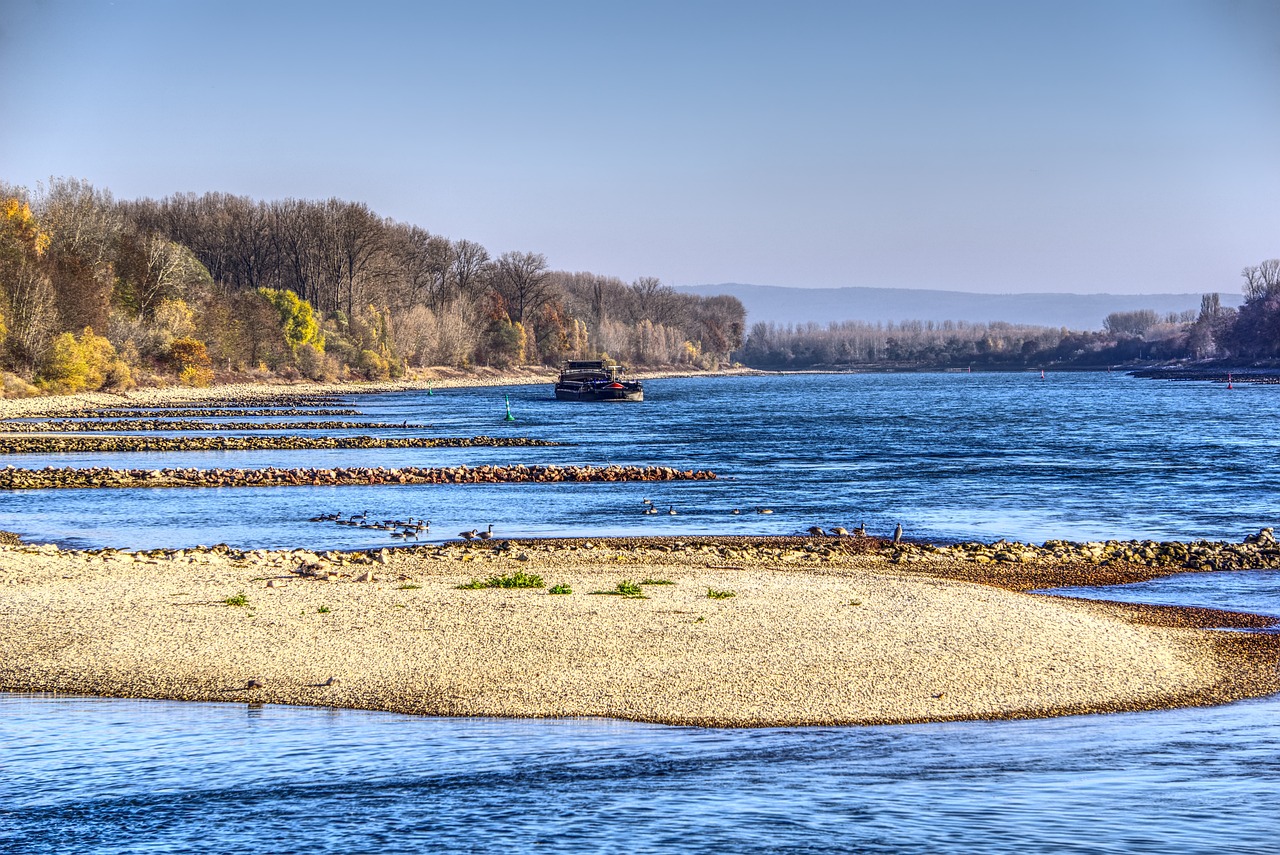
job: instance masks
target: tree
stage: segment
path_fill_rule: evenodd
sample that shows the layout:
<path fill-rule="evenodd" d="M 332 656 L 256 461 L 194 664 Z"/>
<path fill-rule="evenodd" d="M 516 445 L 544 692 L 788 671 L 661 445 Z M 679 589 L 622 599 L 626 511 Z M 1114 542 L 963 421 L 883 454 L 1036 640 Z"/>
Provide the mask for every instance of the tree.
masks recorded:
<path fill-rule="evenodd" d="M 294 352 L 301 344 L 311 344 L 322 351 L 324 347 L 324 338 L 312 306 L 289 290 L 262 288 L 257 292 L 278 311 L 284 341 Z"/>
<path fill-rule="evenodd" d="M 53 285 L 61 329 L 78 329 L 88 326 L 105 330 L 109 322 L 110 301 L 114 288 L 114 257 L 125 222 L 109 191 L 96 189 L 89 183 L 81 180 L 52 178 L 35 198 L 35 209 L 43 227 L 50 236 L 48 254 L 50 279 Z"/>
<path fill-rule="evenodd" d="M 526 253 L 511 251 L 502 255 L 498 261 L 493 288 L 501 295 L 515 324 L 523 324 L 525 318 L 546 303 L 554 294 L 552 283 L 545 256 L 538 253 Z"/>
<path fill-rule="evenodd" d="M 0 198 L 0 329 L 0 340 L 8 340 L 10 353 L 16 360 L 29 366 L 44 349 L 55 328 L 56 318 L 56 298 L 45 258 L 52 237 L 42 229 L 25 198 L 20 198 L 17 192 L 6 191 Z"/>
<path fill-rule="evenodd" d="M 1104 321 L 1104 327 L 1110 334 L 1129 334 L 1141 336 L 1159 323 L 1159 316 L 1154 310 L 1145 309 L 1136 311 L 1120 312 L 1115 312 L 1108 315 Z"/>
<path fill-rule="evenodd" d="M 1271 296 L 1280 295 L 1280 259 L 1268 259 L 1255 266 L 1243 268 L 1241 275 L 1245 278 L 1244 293 L 1247 302 L 1261 299 Z"/>

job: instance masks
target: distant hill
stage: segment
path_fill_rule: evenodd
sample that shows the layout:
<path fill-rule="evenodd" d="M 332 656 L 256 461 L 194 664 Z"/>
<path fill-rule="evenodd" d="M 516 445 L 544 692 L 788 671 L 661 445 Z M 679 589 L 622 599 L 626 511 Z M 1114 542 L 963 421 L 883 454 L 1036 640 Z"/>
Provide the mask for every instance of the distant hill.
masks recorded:
<path fill-rule="evenodd" d="M 1201 294 L 1156 294 L 1136 295 L 1052 293 L 1048 294 L 981 294 L 951 291 L 878 288 L 869 287 L 805 288 L 730 283 L 715 285 L 681 286 L 675 290 L 704 296 L 729 293 L 742 301 L 748 313 L 748 325 L 760 322 L 787 324 L 814 322 L 825 324 L 832 321 L 899 322 L 904 320 L 989 322 L 996 321 L 1080 330 L 1101 330 L 1106 316 L 1114 312 L 1150 309 L 1162 315 L 1200 309 Z M 1222 306 L 1239 306 L 1243 300 L 1242 294 L 1221 293 Z"/>

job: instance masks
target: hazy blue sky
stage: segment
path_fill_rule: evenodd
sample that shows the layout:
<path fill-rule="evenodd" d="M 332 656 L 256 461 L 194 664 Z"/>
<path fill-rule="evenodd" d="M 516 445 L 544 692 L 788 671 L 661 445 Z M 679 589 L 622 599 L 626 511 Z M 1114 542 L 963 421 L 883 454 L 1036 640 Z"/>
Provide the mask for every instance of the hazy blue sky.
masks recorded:
<path fill-rule="evenodd" d="M 553 267 L 633 278 L 652 274 L 673 285 L 730 282 L 818 286 L 857 285 L 991 291 L 1128 292 L 1238 290 L 1240 268 L 1280 254 L 1280 2 L 1117 2 L 629 2 L 241 2 L 0 0 L 0 180 L 30 187 L 52 175 L 81 177 L 124 198 L 220 190 L 262 199 L 343 197 L 449 237 L 477 240 L 495 254 L 514 249 L 543 252 Z"/>

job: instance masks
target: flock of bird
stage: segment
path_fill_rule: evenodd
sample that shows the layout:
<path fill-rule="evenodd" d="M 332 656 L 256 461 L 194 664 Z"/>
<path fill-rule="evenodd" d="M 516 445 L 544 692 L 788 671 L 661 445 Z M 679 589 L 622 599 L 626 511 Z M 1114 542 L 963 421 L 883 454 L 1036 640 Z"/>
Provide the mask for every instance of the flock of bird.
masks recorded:
<path fill-rule="evenodd" d="M 430 520 L 411 517 L 405 520 L 378 520 L 369 518 L 369 513 L 366 509 L 363 513 L 346 516 L 336 513 L 326 513 L 309 518 L 308 522 L 332 522 L 338 525 L 374 530 L 389 531 L 392 538 L 417 540 L 420 533 L 429 531 L 431 524 Z M 457 535 L 464 540 L 490 540 L 493 536 L 493 525 L 489 524 L 486 530 L 473 529 L 461 532 Z"/>
<path fill-rule="evenodd" d="M 430 529 L 431 521 L 412 517 L 405 520 L 370 520 L 368 510 L 345 517 L 337 513 L 323 514 L 309 518 L 308 522 L 332 522 L 338 525 L 354 527 L 363 529 L 389 531 L 392 538 L 417 539 L 419 534 Z"/>
<path fill-rule="evenodd" d="M 867 537 L 865 522 L 852 531 L 840 526 L 831 527 L 826 529 L 816 525 L 812 526 L 807 529 L 808 534 L 815 536 L 855 537 Z M 644 508 L 641 513 L 647 515 L 653 515 L 661 512 L 648 497 L 641 500 Z M 900 542 L 903 534 L 902 524 L 898 524 L 892 536 L 893 543 Z M 758 514 L 770 514 L 774 513 L 773 509 L 766 507 L 755 507 L 754 512 Z M 666 513 L 673 516 L 679 513 L 670 504 Z M 744 511 L 739 508 L 733 508 L 730 514 L 739 515 Z"/>
<path fill-rule="evenodd" d="M 322 514 L 309 518 L 309 522 L 332 522 L 338 525 L 374 530 L 388 531 L 393 538 L 417 540 L 420 533 L 429 531 L 432 521 L 413 517 L 403 520 L 370 520 L 368 510 L 345 517 L 337 513 Z M 809 527 L 806 532 L 813 536 L 863 537 L 867 535 L 865 523 L 852 531 L 840 526 L 825 528 L 816 525 Z M 466 541 L 478 540 L 487 541 L 493 538 L 493 524 L 489 524 L 486 530 L 473 529 L 459 533 L 459 537 Z M 644 507 L 643 514 L 650 515 L 661 513 L 650 499 L 646 498 L 641 500 Z M 901 540 L 903 532 L 902 526 L 898 523 L 892 536 L 894 544 Z M 753 511 L 758 514 L 772 514 L 774 509 L 757 506 Z M 669 505 L 666 514 L 673 516 L 678 514 L 673 505 Z M 730 513 L 737 515 L 742 513 L 741 509 L 735 507 Z"/>

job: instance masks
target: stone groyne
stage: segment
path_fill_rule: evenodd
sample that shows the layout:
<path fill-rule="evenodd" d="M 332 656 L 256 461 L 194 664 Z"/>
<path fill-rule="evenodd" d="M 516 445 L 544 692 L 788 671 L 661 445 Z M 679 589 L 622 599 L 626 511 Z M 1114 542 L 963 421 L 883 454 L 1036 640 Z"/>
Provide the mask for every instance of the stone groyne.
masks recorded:
<path fill-rule="evenodd" d="M 485 447 L 546 447 L 559 445 L 553 441 L 516 437 L 376 437 L 368 436 L 334 437 L 278 436 L 189 436 L 171 437 L 149 436 L 36 436 L 0 437 L 0 454 L 49 453 L 226 451 L 367 449 L 454 448 Z"/>
<path fill-rule="evenodd" d="M 39 422 L 0 422 L 0 433 L 111 432 L 165 431 L 172 432 L 204 432 L 312 430 L 380 430 L 427 429 L 429 425 L 406 423 L 331 421 L 285 422 L 208 422 L 184 420 L 142 419 L 78 420 L 59 419 Z"/>
<path fill-rule="evenodd" d="M 668 467 L 610 466 L 515 466 L 446 467 L 440 468 L 416 467 L 390 468 L 350 467 L 319 469 L 285 468 L 227 469 L 169 468 L 165 469 L 59 468 L 51 467 L 36 470 L 7 467 L 0 470 L 0 489 L 19 490 L 72 488 L 335 486 L 386 484 L 420 485 L 425 484 L 598 482 L 654 482 L 716 479 L 715 472 L 676 469 Z"/>

